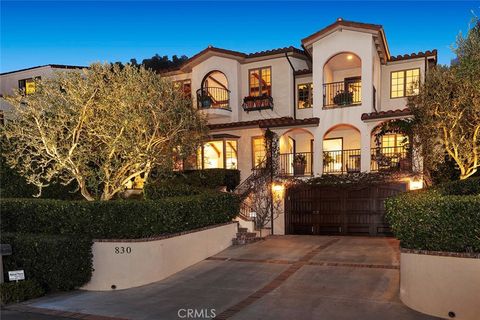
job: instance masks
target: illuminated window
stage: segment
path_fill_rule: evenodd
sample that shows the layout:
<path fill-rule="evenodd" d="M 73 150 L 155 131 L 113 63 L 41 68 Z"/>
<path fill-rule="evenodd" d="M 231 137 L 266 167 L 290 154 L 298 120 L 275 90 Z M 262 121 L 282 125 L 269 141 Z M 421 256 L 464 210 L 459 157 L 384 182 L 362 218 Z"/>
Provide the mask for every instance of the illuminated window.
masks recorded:
<path fill-rule="evenodd" d="M 305 83 L 307 84 L 302 84 L 298 85 L 298 102 L 297 106 L 299 109 L 310 108 L 313 106 L 313 83 Z"/>
<path fill-rule="evenodd" d="M 28 78 L 30 79 L 23 79 L 18 81 L 18 85 L 20 90 L 24 92 L 26 95 L 35 93 L 36 89 L 36 84 L 34 79 L 32 78 Z M 39 80 L 41 78 L 39 77 L 35 78 Z"/>
<path fill-rule="evenodd" d="M 225 143 L 225 153 L 226 169 L 238 169 L 238 165 L 237 146 L 237 141 L 233 140 L 226 140 Z"/>
<path fill-rule="evenodd" d="M 271 67 L 264 67 L 266 68 L 253 69 L 249 71 L 249 96 L 259 96 L 266 95 L 271 96 Z"/>
<path fill-rule="evenodd" d="M 387 134 L 382 136 L 382 138 L 381 143 L 383 148 L 393 148 L 398 149 L 403 148 L 408 142 L 408 137 L 404 135 L 400 134 Z"/>
<path fill-rule="evenodd" d="M 264 137 L 255 137 L 253 138 L 252 139 L 252 162 L 253 168 L 260 167 L 265 162 L 266 156 L 265 140 Z"/>
<path fill-rule="evenodd" d="M 185 80 L 174 81 L 174 84 L 175 88 L 180 89 L 184 93 L 186 97 L 191 97 L 191 80 L 189 79 Z"/>
<path fill-rule="evenodd" d="M 238 167 L 237 140 L 216 140 L 214 141 L 210 141 L 205 143 L 202 147 L 197 150 L 197 168 L 200 169 L 227 168 L 225 169 L 237 169 Z"/>
<path fill-rule="evenodd" d="M 418 69 L 413 69 L 391 72 L 391 98 L 410 96 L 416 95 L 419 93 L 420 69 L 416 68 Z"/>

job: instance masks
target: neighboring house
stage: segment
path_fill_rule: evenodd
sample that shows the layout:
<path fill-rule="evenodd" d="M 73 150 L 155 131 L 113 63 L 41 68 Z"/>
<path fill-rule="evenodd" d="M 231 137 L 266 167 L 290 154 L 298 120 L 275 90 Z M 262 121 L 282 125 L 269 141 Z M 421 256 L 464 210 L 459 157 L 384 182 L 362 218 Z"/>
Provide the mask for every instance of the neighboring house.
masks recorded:
<path fill-rule="evenodd" d="M 392 171 L 398 169 L 419 170 L 419 163 L 411 160 L 414 153 L 403 146 L 404 137 L 400 134 L 386 134 L 377 145 L 372 132 L 386 120 L 409 117 L 410 113 L 407 107 L 407 97 L 418 93 L 419 83 L 424 79 L 426 71 L 437 63 L 437 50 L 396 56 L 391 56 L 382 25 L 346 21 L 340 18 L 331 25 L 301 40 L 302 49 L 290 47 L 247 54 L 210 46 L 189 59 L 178 69 L 163 74 L 183 88 L 187 95 L 191 95 L 194 105 L 207 116 L 211 133 L 211 141 L 207 141 L 198 153 L 196 160 L 186 164 L 198 168 L 233 168 L 241 170 L 241 180 L 246 180 L 266 155 L 262 135 L 267 127 L 279 135 L 280 143 L 280 174 L 283 178 L 359 172 Z M 332 198 L 342 207 L 324 213 L 320 203 L 317 209 L 310 207 L 308 221 L 290 225 L 293 217 L 281 218 L 275 233 L 322 233 L 331 229 L 335 233 L 355 233 L 380 234 L 388 231 L 382 212 L 365 205 L 399 191 L 394 189 L 369 191 L 363 205 L 348 200 Z M 345 207 L 367 206 L 363 213 L 347 218 Z M 303 201 L 311 204 L 325 195 L 318 191 L 313 196 L 288 205 L 291 209 Z M 300 158 L 305 159 L 305 165 L 296 167 L 293 160 Z M 335 210 L 342 213 L 343 217 L 336 218 Z M 348 221 L 355 221 L 356 225 L 348 225 Z"/>
<path fill-rule="evenodd" d="M 66 71 L 79 70 L 86 67 L 80 66 L 50 64 L 48 65 L 39 66 L 8 72 L 0 73 L 0 120 L 3 122 L 6 113 L 10 110 L 10 105 L 2 98 L 5 96 L 12 95 L 17 90 L 24 90 L 25 94 L 30 94 L 36 91 L 34 79 L 45 79 L 53 76 L 57 71 Z"/>
<path fill-rule="evenodd" d="M 212 139 L 198 152 L 195 168 L 235 168 L 241 171 L 242 180 L 246 179 L 264 156 L 262 136 L 265 129 L 269 128 L 280 136 L 280 153 L 281 174 L 285 176 L 301 175 L 306 176 L 328 173 L 365 172 L 375 171 L 385 164 L 378 164 L 372 154 L 377 148 L 372 135 L 372 130 L 384 121 L 390 119 L 408 117 L 407 96 L 416 94 L 428 68 L 437 63 L 437 50 L 398 56 L 391 56 L 382 26 L 348 21 L 338 19 L 335 23 L 303 39 L 302 44 L 303 50 L 291 47 L 247 54 L 213 47 L 209 47 L 192 57 L 178 69 L 163 74 L 180 85 L 193 100 L 198 109 L 207 115 Z M 387 135 L 381 140 L 382 153 L 400 153 L 403 137 L 399 135 Z M 307 163 L 304 172 L 294 172 L 293 159 L 298 154 L 304 155 Z"/>

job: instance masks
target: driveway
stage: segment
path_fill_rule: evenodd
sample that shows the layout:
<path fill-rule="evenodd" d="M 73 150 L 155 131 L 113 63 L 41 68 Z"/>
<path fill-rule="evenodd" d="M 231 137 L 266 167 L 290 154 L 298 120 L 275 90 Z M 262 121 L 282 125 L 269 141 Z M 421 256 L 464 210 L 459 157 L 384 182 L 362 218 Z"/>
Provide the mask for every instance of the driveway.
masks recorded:
<path fill-rule="evenodd" d="M 384 320 L 435 319 L 412 310 L 402 304 L 398 297 L 399 285 L 399 262 L 398 241 L 388 238 L 307 236 L 271 236 L 267 240 L 248 245 L 232 247 L 160 282 L 132 289 L 106 292 L 95 292 L 79 291 L 45 297 L 23 304 L 10 307 L 15 310 L 55 314 L 66 317 L 96 319 L 93 315 L 104 316 L 100 319 L 203 319 L 215 316 L 219 319 L 307 319 L 344 320 L 380 319 Z"/>

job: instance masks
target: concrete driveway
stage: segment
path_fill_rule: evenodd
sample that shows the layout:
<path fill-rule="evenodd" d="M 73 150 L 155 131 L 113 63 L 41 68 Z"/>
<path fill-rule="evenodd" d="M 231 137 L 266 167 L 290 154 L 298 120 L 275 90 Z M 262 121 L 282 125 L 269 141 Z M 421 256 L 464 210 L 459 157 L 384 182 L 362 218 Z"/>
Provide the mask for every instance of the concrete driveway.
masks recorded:
<path fill-rule="evenodd" d="M 380 319 L 384 320 L 435 319 L 412 310 L 403 305 L 399 299 L 399 262 L 398 241 L 387 238 L 306 236 L 273 236 L 264 241 L 244 246 L 232 247 L 175 275 L 154 284 L 126 290 L 105 292 L 95 292 L 77 291 L 54 296 L 49 296 L 11 307 L 15 310 L 46 313 L 65 317 L 93 319 L 208 319 L 214 316 L 218 319 L 321 319 L 329 320 L 352 319 Z"/>

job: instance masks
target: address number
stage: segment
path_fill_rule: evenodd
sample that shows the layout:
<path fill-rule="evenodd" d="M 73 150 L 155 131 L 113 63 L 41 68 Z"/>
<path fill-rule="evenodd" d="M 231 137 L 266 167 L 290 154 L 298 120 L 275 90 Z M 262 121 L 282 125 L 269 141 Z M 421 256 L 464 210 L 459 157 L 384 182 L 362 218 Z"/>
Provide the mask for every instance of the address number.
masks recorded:
<path fill-rule="evenodd" d="M 123 247 L 115 247 L 115 254 L 130 254 L 132 250 L 131 251 L 131 247 L 125 247 L 121 246 Z"/>

